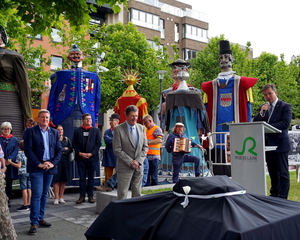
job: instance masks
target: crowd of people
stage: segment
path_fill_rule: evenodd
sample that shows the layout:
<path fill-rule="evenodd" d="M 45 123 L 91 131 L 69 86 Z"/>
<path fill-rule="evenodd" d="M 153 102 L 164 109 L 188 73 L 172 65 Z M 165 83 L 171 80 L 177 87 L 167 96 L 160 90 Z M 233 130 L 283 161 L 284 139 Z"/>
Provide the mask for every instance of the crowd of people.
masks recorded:
<path fill-rule="evenodd" d="M 13 181 L 19 179 L 23 203 L 16 211 L 30 211 L 30 218 L 31 226 L 28 234 L 36 234 L 39 227 L 51 227 L 51 224 L 44 219 L 49 189 L 53 185 L 54 198 L 53 205 L 65 204 L 64 195 L 66 184 L 71 181 L 71 160 L 75 159 L 79 178 L 79 197 L 75 204 L 83 204 L 86 200 L 90 203 L 95 203 L 94 194 L 94 189 L 101 191 L 111 191 L 117 187 L 117 200 L 126 199 L 130 187 L 133 197 L 140 196 L 142 187 L 158 185 L 158 170 L 161 159 L 161 145 L 165 140 L 165 149 L 172 157 L 172 177 L 173 183 L 178 182 L 180 170 L 184 162 L 192 162 L 195 167 L 194 171 L 196 177 L 200 176 L 200 158 L 190 153 L 189 147 L 182 149 L 176 143 L 199 148 L 204 151 L 202 145 L 189 138 L 188 133 L 189 122 L 180 116 L 176 116 L 176 122 L 172 122 L 167 118 L 168 127 L 173 127 L 169 135 L 165 136 L 163 129 L 155 124 L 152 116 L 148 115 L 143 116 L 141 124 L 137 122 L 140 116 L 138 106 L 130 105 L 125 108 L 125 121 L 120 122 L 121 117 L 118 113 L 114 113 L 109 117 L 110 127 L 104 133 L 105 149 L 103 153 L 102 164 L 104 168 L 104 186 L 95 186 L 94 175 L 100 159 L 99 152 L 101 144 L 101 135 L 100 130 L 94 123 L 93 116 L 89 113 L 84 113 L 81 117 L 82 125 L 75 129 L 72 140 L 64 135 L 64 126 L 59 124 L 55 126 L 51 120 L 49 110 L 43 109 L 38 112 L 37 122 L 33 119 L 28 119 L 25 124 L 26 128 L 20 140 L 13 135 L 13 127 L 11 122 L 2 122 L 0 126 L 1 133 L 0 138 L 0 205 L 5 210 L 0 218 L 1 229 L 7 229 L 13 240 L 16 236 L 9 215 L 10 201 L 12 197 Z M 266 145 L 279 146 L 275 152 L 267 152 L 266 159 L 271 181 L 270 195 L 276 197 L 287 198 L 289 189 L 288 155 L 291 145 L 287 132 L 291 119 L 291 106 L 277 98 L 277 92 L 275 84 L 268 84 L 262 87 L 262 93 L 268 103 L 261 105 L 258 113 L 252 121 L 266 121 L 271 125 L 281 130 L 281 134 L 266 135 Z M 175 80 L 178 72 L 188 68 L 184 60 L 176 61 L 171 65 Z M 231 50 L 227 49 L 220 59 L 225 62 L 223 69 L 231 70 Z M 161 102 L 161 121 L 170 107 L 167 102 Z M 225 84 L 221 82 L 222 89 L 226 89 L 228 81 L 234 79 L 231 72 L 230 73 Z M 173 91 L 183 86 L 176 82 L 169 91 Z M 197 117 L 197 129 L 204 129 L 203 122 L 199 122 Z M 247 118 L 252 115 L 250 109 Z M 208 90 L 206 94 L 213 93 Z M 5 179 L 5 190 L 3 183 Z M 248 118 L 241 121 L 248 121 Z"/>

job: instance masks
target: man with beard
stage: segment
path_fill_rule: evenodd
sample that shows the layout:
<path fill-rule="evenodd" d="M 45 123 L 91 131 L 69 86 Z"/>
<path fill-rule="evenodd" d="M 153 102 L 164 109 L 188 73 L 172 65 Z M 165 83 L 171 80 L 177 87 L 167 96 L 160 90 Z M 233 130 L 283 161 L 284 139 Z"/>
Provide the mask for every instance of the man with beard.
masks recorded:
<path fill-rule="evenodd" d="M 89 113 L 92 119 L 92 125 L 98 127 L 98 113 L 100 106 L 100 80 L 97 74 L 94 72 L 87 71 L 82 69 L 82 65 L 83 55 L 79 48 L 74 44 L 68 55 L 68 58 L 71 62 L 72 68 L 68 70 L 57 71 L 50 77 L 52 85 L 49 97 L 48 108 L 51 114 L 51 121 L 54 126 L 59 124 L 63 126 L 65 134 L 68 138 L 72 140 L 74 131 L 74 129 L 80 127 L 82 114 Z"/>

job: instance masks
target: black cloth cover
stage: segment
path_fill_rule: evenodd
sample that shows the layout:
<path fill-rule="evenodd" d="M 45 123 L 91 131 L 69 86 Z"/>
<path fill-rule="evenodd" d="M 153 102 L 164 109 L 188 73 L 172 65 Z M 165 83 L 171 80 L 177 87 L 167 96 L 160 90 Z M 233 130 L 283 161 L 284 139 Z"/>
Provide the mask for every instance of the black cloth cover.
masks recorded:
<path fill-rule="evenodd" d="M 202 124 L 206 132 L 210 132 L 210 128 L 205 106 L 202 101 L 201 98 L 200 93 L 193 90 L 189 90 L 191 91 L 173 91 L 169 93 L 168 94 L 166 100 L 166 110 L 167 114 L 166 125 L 166 130 L 169 130 L 170 126 L 170 111 L 176 107 L 188 107 L 191 109 L 196 109 L 200 115 L 201 116 Z"/>
<path fill-rule="evenodd" d="M 185 209 L 181 204 L 185 198 L 175 195 L 172 191 L 168 191 L 129 199 L 111 202 L 104 210 L 85 233 L 87 240 L 97 239 L 134 240 L 144 240 L 148 239 L 163 240 L 185 240 L 189 239 L 214 240 L 294 240 L 299 239 L 300 225 L 300 203 L 278 198 L 254 194 L 242 194 L 217 198 L 201 199 L 189 197 L 189 204 Z M 226 176 L 213 176 L 215 177 L 185 179 L 181 180 L 174 186 L 173 190 L 179 193 L 183 193 L 182 186 L 190 186 L 191 188 L 189 195 L 207 195 L 239 191 L 244 189 L 240 185 Z"/>

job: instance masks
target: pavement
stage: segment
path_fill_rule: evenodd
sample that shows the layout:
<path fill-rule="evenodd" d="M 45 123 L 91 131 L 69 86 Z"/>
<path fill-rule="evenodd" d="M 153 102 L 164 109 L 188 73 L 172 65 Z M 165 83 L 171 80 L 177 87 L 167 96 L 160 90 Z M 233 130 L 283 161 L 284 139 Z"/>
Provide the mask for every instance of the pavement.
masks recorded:
<path fill-rule="evenodd" d="M 96 212 L 96 203 L 92 204 L 87 202 L 87 197 L 85 203 L 79 204 L 75 204 L 79 196 L 79 188 L 72 188 L 68 190 L 67 188 L 64 196 L 65 204 L 53 205 L 54 199 L 48 199 L 46 209 L 45 220 L 52 224 L 52 227 L 48 228 L 42 227 L 38 228 L 38 233 L 35 235 L 29 235 L 28 232 L 30 228 L 29 211 L 22 212 L 18 212 L 15 210 L 22 205 L 22 200 L 21 196 L 16 196 L 11 199 L 11 204 L 10 211 L 13 223 L 18 236 L 18 240 L 36 239 L 57 240 L 79 240 L 86 239 L 84 234 L 89 227 L 99 215 Z"/>
<path fill-rule="evenodd" d="M 16 209 L 22 205 L 22 198 L 21 191 L 14 191 L 14 196 L 11 200 L 10 212 L 14 226 L 18 236 L 18 240 L 39 240 L 43 239 L 48 240 L 86 240 L 84 234 L 90 226 L 99 215 L 96 211 L 96 203 L 92 204 L 87 201 L 81 204 L 76 204 L 76 202 L 79 197 L 79 187 L 70 187 L 66 188 L 64 196 L 65 204 L 53 205 L 54 199 L 50 198 L 48 200 L 44 219 L 53 225 L 49 228 L 39 227 L 36 235 L 29 235 L 28 232 L 30 228 L 30 222 L 29 215 L 30 211 L 17 212 Z M 170 184 L 166 179 L 159 184 L 161 185 L 146 187 L 142 190 L 153 190 L 161 188 L 172 188 L 174 184 Z M 106 193 L 110 195 L 113 194 L 117 195 L 117 190 L 115 188 L 112 192 Z M 94 190 L 94 197 L 97 203 L 97 196 L 99 191 Z M 128 197 L 132 195 L 130 191 L 128 193 Z M 100 200 L 104 202 L 104 199 Z"/>

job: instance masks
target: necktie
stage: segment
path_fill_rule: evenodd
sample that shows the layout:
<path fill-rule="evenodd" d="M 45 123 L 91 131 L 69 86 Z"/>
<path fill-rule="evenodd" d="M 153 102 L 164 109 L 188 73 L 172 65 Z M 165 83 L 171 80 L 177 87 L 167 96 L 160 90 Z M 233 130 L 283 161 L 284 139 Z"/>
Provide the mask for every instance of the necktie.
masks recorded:
<path fill-rule="evenodd" d="M 273 112 L 273 106 L 274 105 L 270 104 L 270 108 L 268 110 L 269 113 L 268 124 L 269 122 Z"/>
<path fill-rule="evenodd" d="M 130 136 L 133 143 L 136 148 L 136 138 L 135 129 L 132 125 L 130 128 Z"/>

